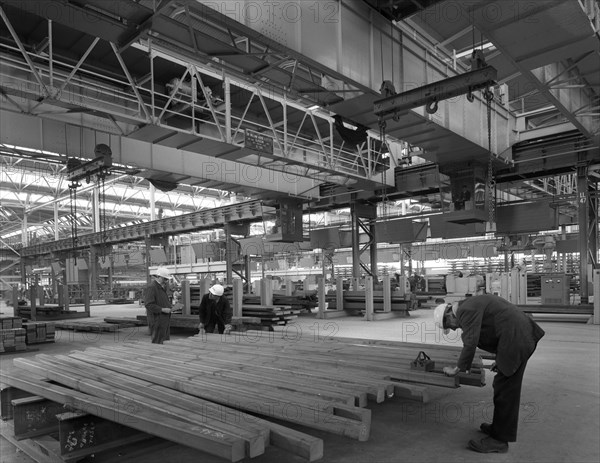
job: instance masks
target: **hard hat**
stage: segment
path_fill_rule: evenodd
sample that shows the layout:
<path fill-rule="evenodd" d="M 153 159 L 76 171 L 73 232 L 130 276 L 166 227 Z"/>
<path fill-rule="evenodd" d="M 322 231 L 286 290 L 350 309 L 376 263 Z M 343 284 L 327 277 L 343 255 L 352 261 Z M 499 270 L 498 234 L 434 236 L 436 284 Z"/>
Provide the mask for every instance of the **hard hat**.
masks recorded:
<path fill-rule="evenodd" d="M 442 303 L 437 306 L 434 310 L 434 322 L 437 327 L 442 330 L 444 334 L 448 334 L 450 330 L 444 326 L 444 318 L 447 311 L 452 309 L 452 304 Z"/>
<path fill-rule="evenodd" d="M 209 288 L 209 292 L 214 295 L 217 296 L 222 296 L 224 292 L 224 290 L 223 286 L 219 284 L 216 284 Z"/>
<path fill-rule="evenodd" d="M 155 277 L 156 276 L 162 277 L 167 279 L 171 279 L 172 277 L 166 268 L 162 267 L 159 267 L 154 273 Z"/>

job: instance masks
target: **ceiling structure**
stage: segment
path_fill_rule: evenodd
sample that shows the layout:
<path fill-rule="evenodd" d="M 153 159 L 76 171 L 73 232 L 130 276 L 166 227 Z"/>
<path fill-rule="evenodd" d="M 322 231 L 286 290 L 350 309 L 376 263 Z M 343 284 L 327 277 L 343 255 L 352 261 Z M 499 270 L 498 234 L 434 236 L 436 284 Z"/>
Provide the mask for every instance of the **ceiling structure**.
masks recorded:
<path fill-rule="evenodd" d="M 500 176 L 505 175 L 505 199 L 536 198 L 548 196 L 575 197 L 573 156 L 585 149 L 587 163 L 598 149 L 600 72 L 597 3 L 571 0 L 496 3 L 474 2 L 373 0 L 320 2 L 316 9 L 283 1 L 279 11 L 253 11 L 259 2 L 230 2 L 220 10 L 207 2 L 176 0 L 64 1 L 2 0 L 0 44 L 2 151 L 2 190 L 14 192 L 14 198 L 2 197 L 0 220 L 4 241 L 21 230 L 25 210 L 35 213 L 29 221 L 45 225 L 40 232 L 55 236 L 54 221 L 62 223 L 60 236 L 69 235 L 69 217 L 68 186 L 64 178 L 53 183 L 47 180 L 64 174 L 67 157 L 91 158 L 96 142 L 111 146 L 115 164 L 104 193 L 114 223 L 153 219 L 159 208 L 184 212 L 223 205 L 242 198 L 274 199 L 297 196 L 316 207 L 347 204 L 351 196 L 396 200 L 407 196 L 394 181 L 393 171 L 405 163 L 434 162 L 444 172 L 472 163 L 486 166 L 491 157 Z M 372 113 L 372 103 L 381 98 L 379 84 L 390 76 L 400 91 L 409 86 L 469 71 L 472 48 L 482 49 L 487 63 L 497 68 L 499 83 L 493 107 L 493 153 L 488 152 L 484 100 L 477 95 L 473 104 L 462 101 L 441 104 L 438 113 L 430 116 L 420 109 L 386 122 L 387 154 L 382 149 L 379 121 Z M 512 148 L 555 133 L 576 133 L 580 139 L 554 152 L 552 178 L 537 180 L 538 168 L 524 175 Z M 93 189 L 82 197 L 78 220 L 83 229 L 92 227 Z M 247 146 L 245 135 L 248 131 L 266 136 L 273 144 L 262 152 Z M 354 135 L 364 129 L 365 139 L 358 149 L 344 131 Z M 175 187 L 169 194 L 156 192 L 149 181 Z M 370 46 L 351 40 L 362 30 Z M 590 163 L 589 174 L 598 175 L 600 162 Z M 331 52 L 321 45 L 333 39 Z M 314 20 L 301 23 L 298 13 Z M 562 210 L 574 213 L 568 200 Z M 145 207 L 153 195 L 154 209 Z M 455 125 L 457 110 L 463 125 Z"/>

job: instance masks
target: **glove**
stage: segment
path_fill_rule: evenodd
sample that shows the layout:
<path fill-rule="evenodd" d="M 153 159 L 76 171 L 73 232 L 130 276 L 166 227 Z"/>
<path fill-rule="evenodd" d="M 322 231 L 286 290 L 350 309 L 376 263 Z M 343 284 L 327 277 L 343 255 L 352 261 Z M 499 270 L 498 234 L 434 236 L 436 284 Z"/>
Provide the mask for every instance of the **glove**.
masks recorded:
<path fill-rule="evenodd" d="M 448 376 L 452 377 L 457 375 L 459 371 L 459 368 L 457 367 L 444 367 L 443 369 L 443 373 L 447 376 Z"/>
<path fill-rule="evenodd" d="M 228 334 L 230 333 L 232 329 L 232 325 L 230 324 L 226 324 L 224 330 L 224 334 Z"/>
<path fill-rule="evenodd" d="M 199 334 L 203 334 L 205 332 L 203 323 L 199 323 L 198 328 L 198 330 Z"/>

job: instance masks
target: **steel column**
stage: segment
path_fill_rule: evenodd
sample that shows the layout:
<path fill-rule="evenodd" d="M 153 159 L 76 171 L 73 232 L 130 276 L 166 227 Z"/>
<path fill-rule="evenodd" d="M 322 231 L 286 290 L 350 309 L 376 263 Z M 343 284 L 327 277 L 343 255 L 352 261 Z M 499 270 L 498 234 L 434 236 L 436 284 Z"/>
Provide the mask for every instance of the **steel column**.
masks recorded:
<path fill-rule="evenodd" d="M 580 295 L 582 304 L 587 304 L 589 300 L 588 278 L 589 246 L 588 240 L 589 234 L 589 205 L 590 201 L 589 182 L 587 174 L 587 165 L 581 163 L 577 168 L 578 211 L 579 243 L 580 269 Z"/>

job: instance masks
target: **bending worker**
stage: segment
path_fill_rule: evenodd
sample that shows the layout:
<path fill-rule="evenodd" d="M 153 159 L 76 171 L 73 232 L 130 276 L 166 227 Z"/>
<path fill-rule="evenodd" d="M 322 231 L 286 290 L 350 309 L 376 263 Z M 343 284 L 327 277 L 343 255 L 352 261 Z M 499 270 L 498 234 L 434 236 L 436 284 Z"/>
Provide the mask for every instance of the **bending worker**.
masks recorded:
<path fill-rule="evenodd" d="M 200 323 L 198 327 L 200 333 L 214 333 L 215 327 L 217 327 L 220 334 L 227 334 L 232 330 L 231 321 L 233 313 L 232 309 L 227 298 L 223 296 L 224 292 L 224 287 L 218 283 L 209 288 L 209 292 L 202 297 L 199 310 L 200 314 Z"/>
<path fill-rule="evenodd" d="M 467 298 L 463 301 L 437 306 L 434 312 L 434 320 L 437 326 L 443 329 L 445 335 L 450 330 L 462 329 L 463 347 L 456 367 L 443 367 L 444 374 L 454 376 L 461 371 L 469 371 L 477 348 L 496 354 L 496 360 L 491 370 L 496 372 L 493 382 L 493 394 L 494 410 L 492 423 L 481 423 L 480 430 L 489 436 L 477 441 L 472 439 L 468 444 L 469 448 L 480 453 L 504 453 L 508 451 L 508 442 L 516 442 L 522 382 L 528 360 L 534 352 L 539 341 L 546 334 L 533 320 L 511 303 L 495 295 L 485 294 Z"/>
<path fill-rule="evenodd" d="M 171 296 L 170 298 L 167 291 L 167 284 L 172 277 L 164 267 L 159 267 L 153 275 L 154 279 L 146 288 L 144 298 L 150 332 L 152 343 L 163 344 L 163 340 L 169 340 L 170 336 Z"/>

